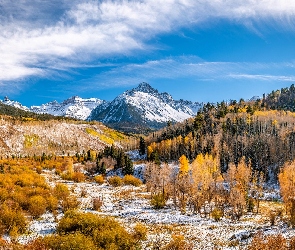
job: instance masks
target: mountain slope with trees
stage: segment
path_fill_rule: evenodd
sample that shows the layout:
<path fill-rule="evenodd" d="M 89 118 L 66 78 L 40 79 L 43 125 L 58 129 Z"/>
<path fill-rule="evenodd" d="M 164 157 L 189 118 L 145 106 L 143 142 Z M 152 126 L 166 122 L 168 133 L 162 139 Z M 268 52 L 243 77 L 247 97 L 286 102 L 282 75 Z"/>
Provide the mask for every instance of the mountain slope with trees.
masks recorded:
<path fill-rule="evenodd" d="M 211 154 L 219 160 L 221 171 L 225 173 L 231 163 L 237 165 L 244 157 L 247 164 L 250 164 L 251 168 L 264 173 L 267 178 L 272 178 L 271 174 L 277 174 L 280 168 L 284 163 L 294 159 L 295 155 L 295 113 L 288 111 L 270 110 L 266 108 L 263 100 L 258 100 L 254 102 L 246 102 L 240 99 L 240 102 L 233 101 L 228 104 L 224 102 L 214 105 L 207 103 L 194 119 L 188 119 L 184 122 L 169 126 L 157 132 L 150 134 L 147 138 L 147 156 L 149 160 L 157 160 L 159 159 L 163 161 L 178 160 L 181 155 L 185 155 L 191 162 L 198 154 Z"/>

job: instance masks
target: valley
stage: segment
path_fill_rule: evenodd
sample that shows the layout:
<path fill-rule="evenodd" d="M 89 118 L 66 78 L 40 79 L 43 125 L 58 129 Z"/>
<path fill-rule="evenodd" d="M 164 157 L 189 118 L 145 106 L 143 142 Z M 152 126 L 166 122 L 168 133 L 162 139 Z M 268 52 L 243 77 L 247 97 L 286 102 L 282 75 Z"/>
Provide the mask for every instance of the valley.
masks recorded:
<path fill-rule="evenodd" d="M 146 135 L 120 132 L 110 128 L 100 122 L 76 120 L 67 117 L 38 114 L 18 109 L 11 106 L 3 106 L 0 124 L 1 137 L 0 180 L 0 226 L 2 237 L 0 245 L 3 249 L 55 250 L 78 249 L 134 249 L 162 250 L 183 249 L 243 249 L 247 250 L 272 249 L 292 249 L 295 241 L 294 176 L 295 167 L 294 158 L 295 152 L 294 139 L 295 116 L 291 106 L 280 107 L 280 96 L 275 91 L 263 99 L 232 101 L 228 103 L 206 104 L 193 115 L 180 122 L 167 122 L 165 127 Z M 144 84 L 124 95 L 143 98 L 145 91 L 154 92 L 153 96 L 159 96 L 158 92 L 150 89 L 149 85 Z M 280 92 L 285 100 L 294 94 L 293 86 Z M 165 93 L 166 100 L 171 99 Z M 155 107 L 151 106 L 151 114 Z"/>

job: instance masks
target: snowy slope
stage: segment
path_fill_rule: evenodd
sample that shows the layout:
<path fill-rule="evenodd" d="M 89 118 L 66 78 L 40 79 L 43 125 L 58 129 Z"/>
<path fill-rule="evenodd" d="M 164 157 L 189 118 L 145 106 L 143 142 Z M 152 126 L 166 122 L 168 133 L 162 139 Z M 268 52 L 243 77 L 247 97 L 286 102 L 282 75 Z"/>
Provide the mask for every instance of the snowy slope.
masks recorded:
<path fill-rule="evenodd" d="M 168 121 L 175 122 L 180 122 L 195 115 L 197 111 L 201 108 L 201 104 L 182 100 L 176 101 L 167 93 L 160 93 L 155 89 L 146 83 L 141 83 L 138 87 L 123 93 L 116 98 L 107 106 L 103 108 L 99 107 L 93 110 L 89 119 L 101 121 L 107 124 L 123 123 L 125 124 L 129 123 L 135 125 L 156 128 L 162 127 L 167 124 Z"/>
<path fill-rule="evenodd" d="M 51 102 L 44 104 L 40 106 L 31 106 L 30 111 L 37 113 L 46 113 L 51 114 L 57 116 L 61 116 L 72 117 L 78 119 L 86 120 L 90 114 L 92 110 L 96 108 L 97 106 L 102 105 L 106 102 L 105 101 L 95 98 L 84 99 L 77 96 L 74 96 L 60 103 L 56 101 Z"/>
<path fill-rule="evenodd" d="M 28 107 L 24 106 L 20 103 L 16 101 L 10 100 L 7 96 L 3 99 L 5 100 L 0 100 L 0 102 L 1 102 L 6 105 L 13 106 L 13 107 L 21 109 L 26 111 L 30 111 L 30 109 Z"/>

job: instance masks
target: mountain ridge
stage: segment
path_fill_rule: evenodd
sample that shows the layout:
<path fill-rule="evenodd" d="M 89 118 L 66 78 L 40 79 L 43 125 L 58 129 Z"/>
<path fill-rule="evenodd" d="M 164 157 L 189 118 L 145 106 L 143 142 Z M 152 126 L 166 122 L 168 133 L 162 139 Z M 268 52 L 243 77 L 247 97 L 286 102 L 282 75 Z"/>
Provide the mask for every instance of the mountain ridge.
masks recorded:
<path fill-rule="evenodd" d="M 113 128 L 120 129 L 120 127 L 124 127 L 123 131 L 130 132 L 142 132 L 146 130 L 155 130 L 164 127 L 169 121 L 175 123 L 190 118 L 195 115 L 198 110 L 203 106 L 200 103 L 181 100 L 177 101 L 174 100 L 171 95 L 166 92 L 161 93 L 157 90 L 153 88 L 147 83 L 143 82 L 133 89 L 125 91 L 106 106 L 102 107 L 99 106 L 92 111 L 89 119 L 100 121 Z"/>
<path fill-rule="evenodd" d="M 112 101 L 107 101 L 96 98 L 90 98 L 84 99 L 78 96 L 74 96 L 67 99 L 62 102 L 53 101 L 37 106 L 27 107 L 18 102 L 9 100 L 6 96 L 2 103 L 27 111 L 39 114 L 47 114 L 64 117 L 71 117 L 75 119 L 86 120 L 90 121 L 93 120 L 102 122 L 111 127 L 127 132 L 138 132 L 155 130 L 164 127 L 168 121 L 175 123 L 193 117 L 202 106 L 202 103 L 187 101 L 182 99 L 178 100 L 174 100 L 170 94 L 166 92 L 160 93 L 157 89 L 153 88 L 150 84 L 143 82 L 136 87 L 126 91 L 119 95 Z"/>

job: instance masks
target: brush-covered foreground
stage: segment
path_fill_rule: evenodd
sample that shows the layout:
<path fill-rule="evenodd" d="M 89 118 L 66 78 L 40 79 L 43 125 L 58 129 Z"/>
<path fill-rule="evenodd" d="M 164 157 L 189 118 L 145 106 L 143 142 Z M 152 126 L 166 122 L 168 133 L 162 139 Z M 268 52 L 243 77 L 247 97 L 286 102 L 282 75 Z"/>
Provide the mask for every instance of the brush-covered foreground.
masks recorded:
<path fill-rule="evenodd" d="M 0 217 L 2 238 L 0 245 L 3 249 L 252 249 L 280 249 L 293 249 L 295 232 L 290 226 L 290 216 L 286 216 L 284 203 L 280 199 L 277 189 L 265 189 L 261 199 L 258 211 L 246 212 L 238 219 L 234 219 L 226 215 L 221 216 L 215 209 L 207 216 L 202 213 L 195 213 L 188 203 L 185 210 L 175 206 L 172 198 L 166 199 L 161 207 L 154 206 L 162 201 L 160 195 L 156 200 L 148 189 L 149 187 L 133 176 L 115 177 L 89 174 L 90 168 L 86 161 L 85 165 L 75 162 L 74 157 L 57 157 L 56 159 L 48 160 L 41 163 L 38 159 L 6 159 L 0 161 L 1 210 Z M 135 165 L 135 174 L 142 179 L 146 163 Z M 72 178 L 66 178 L 65 173 L 72 168 Z M 75 179 L 76 174 L 84 177 Z"/>

